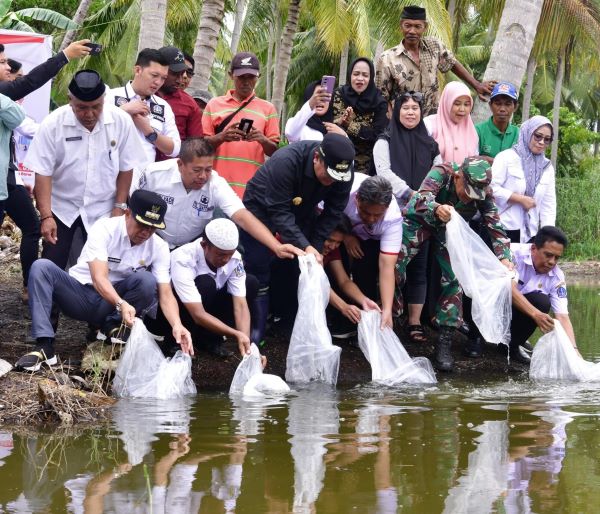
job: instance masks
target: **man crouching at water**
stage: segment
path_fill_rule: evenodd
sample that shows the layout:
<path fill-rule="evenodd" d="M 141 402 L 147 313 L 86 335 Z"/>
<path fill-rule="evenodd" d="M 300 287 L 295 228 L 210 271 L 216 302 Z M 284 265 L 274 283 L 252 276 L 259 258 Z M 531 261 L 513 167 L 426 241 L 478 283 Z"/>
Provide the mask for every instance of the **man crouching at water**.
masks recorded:
<path fill-rule="evenodd" d="M 544 334 L 554 329 L 554 319 L 547 313 L 551 310 L 560 322 L 573 345 L 576 349 L 575 335 L 568 313 L 567 291 L 564 274 L 557 264 L 567 245 L 567 238 L 561 230 L 552 226 L 545 226 L 538 231 L 532 244 L 511 243 L 511 251 L 513 255 L 513 261 L 517 275 L 513 284 L 512 293 L 513 303 L 511 328 L 510 359 L 526 364 L 530 362 L 530 358 L 519 351 L 519 346 L 528 347 L 526 341 L 538 326 Z"/>
<path fill-rule="evenodd" d="M 58 362 L 54 349 L 55 334 L 50 319 L 53 300 L 67 316 L 99 326 L 109 342 L 123 344 L 126 340 L 135 316 L 155 316 L 158 298 L 161 309 L 172 328 L 173 336 L 184 352 L 194 354 L 190 334 L 183 326 L 179 317 L 178 306 L 170 285 L 170 256 L 167 243 L 154 234 L 157 229 L 166 227 L 163 220 L 168 206 L 161 197 L 149 191 L 134 191 L 124 216 L 100 219 L 91 228 L 87 240 L 76 265 L 66 272 L 47 259 L 40 259 L 32 266 L 28 283 L 30 308 L 32 319 L 32 335 L 36 340 L 36 348 L 19 359 L 15 367 L 32 372 L 39 370 L 42 364 L 54 365 Z"/>

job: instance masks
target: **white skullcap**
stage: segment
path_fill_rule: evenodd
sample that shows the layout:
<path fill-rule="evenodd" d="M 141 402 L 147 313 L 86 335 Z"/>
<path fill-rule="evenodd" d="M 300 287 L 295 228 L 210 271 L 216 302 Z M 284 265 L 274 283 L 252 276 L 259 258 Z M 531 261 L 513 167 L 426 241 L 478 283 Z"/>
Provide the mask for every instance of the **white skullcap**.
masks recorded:
<path fill-rule="evenodd" d="M 224 218 L 217 218 L 208 223 L 205 228 L 205 234 L 208 241 L 218 248 L 225 251 L 236 250 L 239 242 L 239 235 L 237 227 L 231 220 Z"/>

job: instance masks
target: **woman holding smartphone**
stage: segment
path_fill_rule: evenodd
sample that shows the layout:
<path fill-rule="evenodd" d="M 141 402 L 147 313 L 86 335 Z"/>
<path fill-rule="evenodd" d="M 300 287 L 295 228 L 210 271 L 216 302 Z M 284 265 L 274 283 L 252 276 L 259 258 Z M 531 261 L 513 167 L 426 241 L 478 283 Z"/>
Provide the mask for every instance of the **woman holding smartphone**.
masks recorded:
<path fill-rule="evenodd" d="M 358 57 L 350 66 L 346 84 L 336 89 L 333 96 L 333 119 L 335 124 L 345 130 L 355 147 L 356 154 L 354 166 L 354 171 L 367 174 L 374 174 L 372 167 L 372 158 L 373 146 L 388 124 L 387 111 L 388 105 L 386 100 L 376 86 L 374 81 L 375 73 L 372 61 L 364 57 Z"/>

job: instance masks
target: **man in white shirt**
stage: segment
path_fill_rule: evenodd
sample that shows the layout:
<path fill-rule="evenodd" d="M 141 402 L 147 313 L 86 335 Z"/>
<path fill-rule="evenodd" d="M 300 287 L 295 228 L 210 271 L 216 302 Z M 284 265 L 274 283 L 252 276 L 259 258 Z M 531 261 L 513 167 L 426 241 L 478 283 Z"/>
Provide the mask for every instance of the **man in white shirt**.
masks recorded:
<path fill-rule="evenodd" d="M 42 257 L 50 260 L 64 269 L 67 263 L 73 237 L 77 228 L 81 228 L 85 239 L 88 230 L 99 218 L 123 214 L 132 177 L 132 170 L 138 161 L 135 130 L 130 118 L 117 108 L 104 105 L 105 85 L 96 71 L 83 70 L 76 73 L 69 85 L 69 104 L 54 111 L 42 121 L 23 165 L 35 172 L 35 194 L 41 221 L 41 233 L 44 240 Z"/>
<path fill-rule="evenodd" d="M 42 364 L 54 365 L 58 362 L 54 350 L 55 331 L 51 322 L 51 312 L 53 300 L 67 316 L 100 326 L 111 342 L 122 343 L 128 338 L 128 329 L 121 326 L 131 327 L 136 315 L 142 319 L 145 315 L 152 317 L 156 314 L 157 300 L 165 317 L 171 326 L 174 340 L 188 353 L 193 353 L 190 333 L 183 326 L 180 320 L 178 306 L 170 285 L 170 259 L 168 247 L 164 241 L 154 234 L 157 228 L 164 228 L 164 216 L 168 206 L 158 195 L 145 191 L 136 191 L 131 197 L 125 216 L 100 219 L 92 228 L 77 264 L 67 273 L 49 260 L 43 259 L 36 261 L 32 267 L 29 280 L 30 306 L 32 317 L 32 337 L 36 339 L 36 349 L 22 357 L 16 364 L 17 368 L 29 371 L 38 371 Z"/>
<path fill-rule="evenodd" d="M 538 326 L 544 334 L 554 329 L 554 321 L 548 313 L 551 309 L 560 322 L 572 343 L 577 349 L 574 331 L 568 313 L 567 289 L 564 274 L 557 264 L 567 244 L 567 238 L 561 230 L 553 226 L 544 226 L 537 233 L 532 244 L 511 243 L 511 250 L 517 275 L 513 284 L 512 293 L 513 303 L 511 327 L 510 359 L 526 364 L 531 360 L 518 350 L 533 333 Z"/>
<path fill-rule="evenodd" d="M 179 153 L 181 142 L 173 111 L 167 102 L 156 95 L 168 76 L 168 61 L 158 50 L 146 48 L 139 53 L 134 68 L 134 78 L 122 87 L 111 89 L 107 95 L 106 102 L 121 108 L 125 112 L 130 115 L 137 129 L 140 143 L 144 153 L 139 169 L 143 169 L 148 163 L 155 162 L 157 150 L 168 157 L 176 157 Z M 138 178 L 134 177 L 134 185 Z"/>
<path fill-rule="evenodd" d="M 250 353 L 251 319 L 247 300 L 252 301 L 258 292 L 258 280 L 251 275 L 246 274 L 241 255 L 236 250 L 239 240 L 238 229 L 232 221 L 224 218 L 218 218 L 208 223 L 200 240 L 185 245 L 171 252 L 171 262 L 172 282 L 179 301 L 182 303 L 182 321 L 191 334 L 195 343 L 199 343 L 211 353 L 224 358 L 232 355 L 223 346 L 223 335 L 237 339 L 239 351 L 242 356 Z"/>

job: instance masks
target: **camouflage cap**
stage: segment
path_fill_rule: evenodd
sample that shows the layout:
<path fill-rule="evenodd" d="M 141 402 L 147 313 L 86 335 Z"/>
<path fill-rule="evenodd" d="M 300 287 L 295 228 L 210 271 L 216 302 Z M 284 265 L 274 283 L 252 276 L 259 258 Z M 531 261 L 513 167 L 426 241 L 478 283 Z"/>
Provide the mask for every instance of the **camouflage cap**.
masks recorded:
<path fill-rule="evenodd" d="M 492 177 L 491 167 L 487 161 L 485 160 L 474 157 L 467 157 L 460 168 L 465 179 L 465 192 L 468 197 L 475 200 L 484 200 L 486 195 L 485 189 L 491 183 Z"/>

